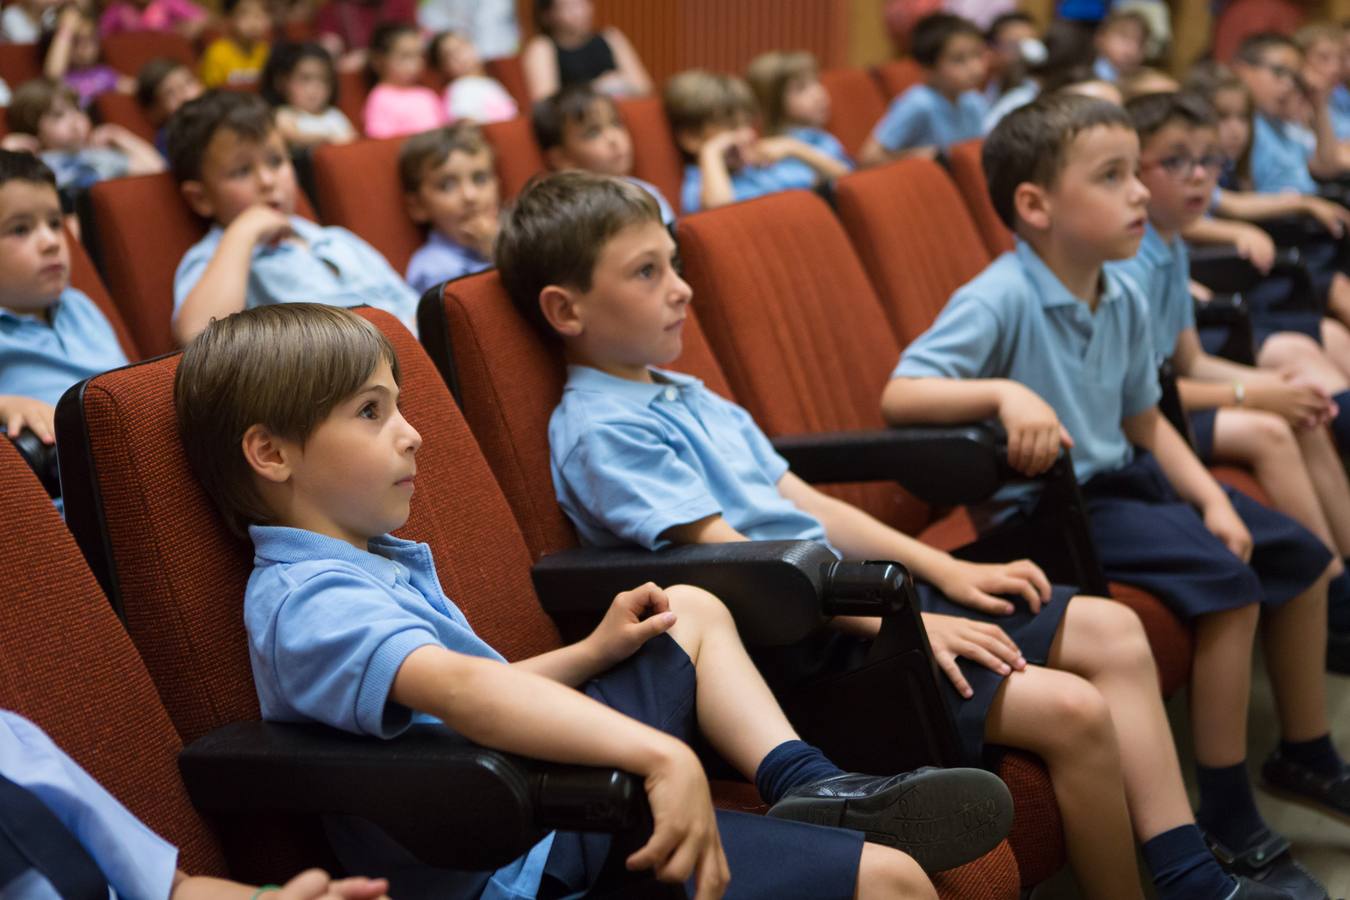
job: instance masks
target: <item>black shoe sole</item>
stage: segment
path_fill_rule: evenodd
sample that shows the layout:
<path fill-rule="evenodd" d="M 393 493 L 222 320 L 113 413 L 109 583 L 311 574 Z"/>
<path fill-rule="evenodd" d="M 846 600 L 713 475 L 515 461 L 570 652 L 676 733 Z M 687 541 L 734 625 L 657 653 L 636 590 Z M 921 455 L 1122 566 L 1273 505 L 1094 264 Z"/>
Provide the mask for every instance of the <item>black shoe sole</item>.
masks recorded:
<path fill-rule="evenodd" d="M 1287 787 L 1273 783 L 1263 778 L 1260 783 L 1260 787 L 1266 792 L 1287 802 L 1299 805 L 1309 810 L 1338 821 L 1350 826 L 1350 815 L 1307 795 Z"/>
<path fill-rule="evenodd" d="M 1009 833 L 1013 820 L 1013 802 L 1006 785 L 994 774 L 979 769 L 948 769 L 916 774 L 890 789 L 865 798 L 787 798 L 773 807 L 770 816 L 864 832 L 868 841 L 897 848 L 914 858 L 927 873 L 938 872 L 958 867 L 989 852 Z"/>

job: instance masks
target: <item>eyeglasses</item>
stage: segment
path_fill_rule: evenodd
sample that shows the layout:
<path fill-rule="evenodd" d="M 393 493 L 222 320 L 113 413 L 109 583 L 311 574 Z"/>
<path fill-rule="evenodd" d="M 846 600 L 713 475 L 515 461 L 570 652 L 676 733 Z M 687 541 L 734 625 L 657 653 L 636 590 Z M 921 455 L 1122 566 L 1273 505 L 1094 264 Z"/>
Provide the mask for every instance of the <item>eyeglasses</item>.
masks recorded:
<path fill-rule="evenodd" d="M 1186 178 L 1199 166 L 1207 177 L 1219 174 L 1228 162 L 1227 157 L 1222 154 L 1212 153 L 1197 157 L 1186 154 L 1171 155 L 1147 164 L 1160 168 L 1170 177 L 1177 180 L 1182 180 Z"/>

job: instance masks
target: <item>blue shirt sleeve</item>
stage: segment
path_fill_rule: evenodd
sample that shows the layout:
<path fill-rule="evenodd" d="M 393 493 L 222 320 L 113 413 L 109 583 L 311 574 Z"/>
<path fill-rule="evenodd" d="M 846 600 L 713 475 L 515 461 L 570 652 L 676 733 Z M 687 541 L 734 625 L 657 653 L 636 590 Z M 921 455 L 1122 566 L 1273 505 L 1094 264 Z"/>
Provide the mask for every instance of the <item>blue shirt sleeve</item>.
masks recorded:
<path fill-rule="evenodd" d="M 208 234 L 185 253 L 175 272 L 173 288 L 174 292 L 174 302 L 173 317 L 176 318 L 186 297 L 200 280 L 205 269 L 209 263 L 219 242 L 218 238 L 212 240 L 213 234 Z"/>
<path fill-rule="evenodd" d="M 770 441 L 751 416 L 744 408 L 717 397 L 718 402 L 723 404 L 736 423 L 758 466 L 763 469 L 773 482 L 777 483 L 789 469 L 788 461 L 779 454 Z"/>
<path fill-rule="evenodd" d="M 701 208 L 701 200 L 702 178 L 701 171 L 697 165 L 686 165 L 684 172 L 684 177 L 681 190 L 681 207 L 686 215 L 697 211 Z"/>
<path fill-rule="evenodd" d="M 582 509 L 618 538 L 655 550 L 670 545 L 660 536 L 668 529 L 720 513 L 722 508 L 709 491 L 703 477 L 680 458 L 658 433 L 640 425 L 597 422 L 582 435 L 560 466 L 560 481 Z"/>
<path fill-rule="evenodd" d="M 906 348 L 891 377 L 992 378 L 997 370 L 994 362 L 1002 327 L 997 315 L 977 297 L 968 293 L 958 293 L 949 302 L 932 326 Z"/>
<path fill-rule="evenodd" d="M 1153 354 L 1147 351 L 1153 345 L 1147 303 L 1130 282 L 1126 282 L 1125 296 L 1120 299 L 1130 304 L 1132 313 L 1130 335 L 1127 346 L 1133 350 L 1130 355 L 1123 387 L 1122 416 L 1128 418 L 1138 414 L 1157 404 L 1161 396 L 1158 373 Z"/>
<path fill-rule="evenodd" d="M 54 813 L 89 853 L 119 897 L 131 900 L 158 900 L 169 896 L 177 866 L 178 851 L 135 817 L 34 724 L 12 712 L 0 711 L 0 773 L 31 792 Z"/>

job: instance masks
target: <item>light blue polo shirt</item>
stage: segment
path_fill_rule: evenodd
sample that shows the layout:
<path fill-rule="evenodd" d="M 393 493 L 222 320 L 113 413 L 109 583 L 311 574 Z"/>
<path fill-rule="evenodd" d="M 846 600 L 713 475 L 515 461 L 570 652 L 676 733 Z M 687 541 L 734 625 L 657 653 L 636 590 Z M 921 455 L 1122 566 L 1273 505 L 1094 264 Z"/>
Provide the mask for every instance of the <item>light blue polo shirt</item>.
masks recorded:
<path fill-rule="evenodd" d="M 1194 305 L 1190 292 L 1189 255 L 1184 241 L 1177 235 L 1169 242 L 1165 241 L 1150 222 L 1137 254 L 1131 259 L 1108 264 L 1106 268 L 1128 278 L 1144 297 L 1150 315 L 1156 364 L 1174 355 L 1178 338 L 1184 331 L 1196 328 Z"/>
<path fill-rule="evenodd" d="M 1069 292 L 1029 245 L 1019 239 L 1013 252 L 1005 253 L 953 296 L 932 326 L 906 349 L 892 377 L 981 379 L 1008 378 L 1022 383 L 1051 405 L 1076 444 L 1071 454 L 1080 483 L 1100 473 L 1121 468 L 1133 459 L 1133 452 L 1120 423 L 1154 405 L 1160 397 L 1147 306 L 1132 284 L 1109 270 L 1102 275 L 1103 289 L 1095 312 Z"/>
<path fill-rule="evenodd" d="M 796 189 L 811 190 L 821 178 L 811 167 L 797 160 L 787 158 L 768 166 L 757 166 L 745 165 L 730 173 L 733 201 L 739 202 L 778 192 Z M 685 167 L 681 196 L 683 213 L 688 214 L 701 210 L 702 172 L 697 164 L 690 164 Z"/>
<path fill-rule="evenodd" d="M 368 553 L 336 539 L 301 529 L 254 525 L 248 529 L 255 548 L 254 568 L 245 590 L 244 613 L 253 673 L 264 720 L 288 722 L 318 722 L 350 732 L 384 738 L 395 737 L 415 722 L 439 724 L 438 719 L 392 702 L 389 697 L 397 670 L 411 652 L 428 644 L 506 664 L 505 659 L 474 633 L 462 612 L 442 591 L 429 547 L 387 535 L 371 540 Z M 554 837 L 551 833 L 525 855 L 494 873 L 481 897 L 491 900 L 512 900 L 535 896 Z M 342 828 L 370 837 L 370 825 L 342 818 L 329 827 L 339 831 L 336 843 L 362 854 L 360 871 L 380 871 L 380 852 L 392 852 L 375 840 L 343 840 Z M 468 886 L 483 879 L 480 873 L 447 874 L 436 884 L 441 896 L 453 896 L 458 879 Z"/>
<path fill-rule="evenodd" d="M 1329 100 L 1328 108 L 1337 140 L 1350 140 L 1350 89 L 1344 84 L 1338 84 L 1333 88 Z"/>
<path fill-rule="evenodd" d="M 170 895 L 177 866 L 178 850 L 155 834 L 55 744 L 39 727 L 16 713 L 0 709 L 0 774 L 32 793 L 60 820 L 87 852 L 103 874 L 116 897 L 126 900 L 162 900 Z M 0 888 L 0 895 L 28 900 L 59 900 L 59 895 L 49 881 L 33 869 Z"/>
<path fill-rule="evenodd" d="M 981 137 L 983 120 L 988 110 L 986 98 L 978 91 L 967 91 L 952 101 L 927 84 L 918 84 L 911 87 L 894 100 L 871 134 L 883 148 L 892 153 L 912 147 L 935 146 L 942 150 L 960 142 Z"/>
<path fill-rule="evenodd" d="M 369 305 L 391 313 L 416 335 L 416 312 L 420 294 L 403 281 L 381 254 L 346 228 L 323 227 L 298 216 L 291 216 L 291 225 L 303 243 L 290 240 L 274 245 L 255 245 L 246 291 L 246 308 L 285 302 L 313 302 L 343 307 Z M 174 316 L 202 275 L 216 250 L 224 230 L 216 224 L 202 239 L 185 253 L 174 275 Z"/>
<path fill-rule="evenodd" d="M 492 266 L 492 262 L 480 256 L 476 251 L 458 244 L 438 230 L 432 228 L 427 240 L 410 258 L 405 281 L 420 295 L 439 283 L 486 270 Z"/>
<path fill-rule="evenodd" d="M 1290 191 L 1309 195 L 1317 193 L 1317 184 L 1308 167 L 1313 151 L 1301 137 L 1298 126 L 1257 113 L 1253 118 L 1254 126 L 1251 154 L 1251 175 L 1254 188 L 1259 192 L 1274 193 Z"/>
<path fill-rule="evenodd" d="M 549 426 L 551 472 L 558 501 L 574 524 L 584 545 L 606 547 L 637 545 L 656 550 L 671 545 L 662 535 L 666 530 L 720 513 L 731 527 L 752 540 L 810 540 L 828 544 L 822 524 L 783 496 L 776 485 L 789 468 L 745 410 L 708 390 L 697 378 L 652 368 L 653 383 L 632 382 L 586 366 L 570 366 L 562 400 L 552 414 Z"/>
<path fill-rule="evenodd" d="M 127 359 L 109 322 L 91 299 L 76 289 L 67 287 L 48 309 L 48 320 L 0 308 L 0 394 L 26 396 L 54 406 L 66 390 L 81 380 L 127 364 Z"/>

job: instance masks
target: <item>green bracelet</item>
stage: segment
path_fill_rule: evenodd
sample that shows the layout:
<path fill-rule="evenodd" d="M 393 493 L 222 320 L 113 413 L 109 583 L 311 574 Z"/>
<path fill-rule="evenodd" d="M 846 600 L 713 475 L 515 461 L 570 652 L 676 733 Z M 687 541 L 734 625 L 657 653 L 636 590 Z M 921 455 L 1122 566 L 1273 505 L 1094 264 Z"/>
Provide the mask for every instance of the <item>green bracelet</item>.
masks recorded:
<path fill-rule="evenodd" d="M 276 892 L 282 889 L 280 885 L 274 884 L 267 884 L 258 888 L 252 896 L 251 900 L 258 900 L 265 893 Z"/>

